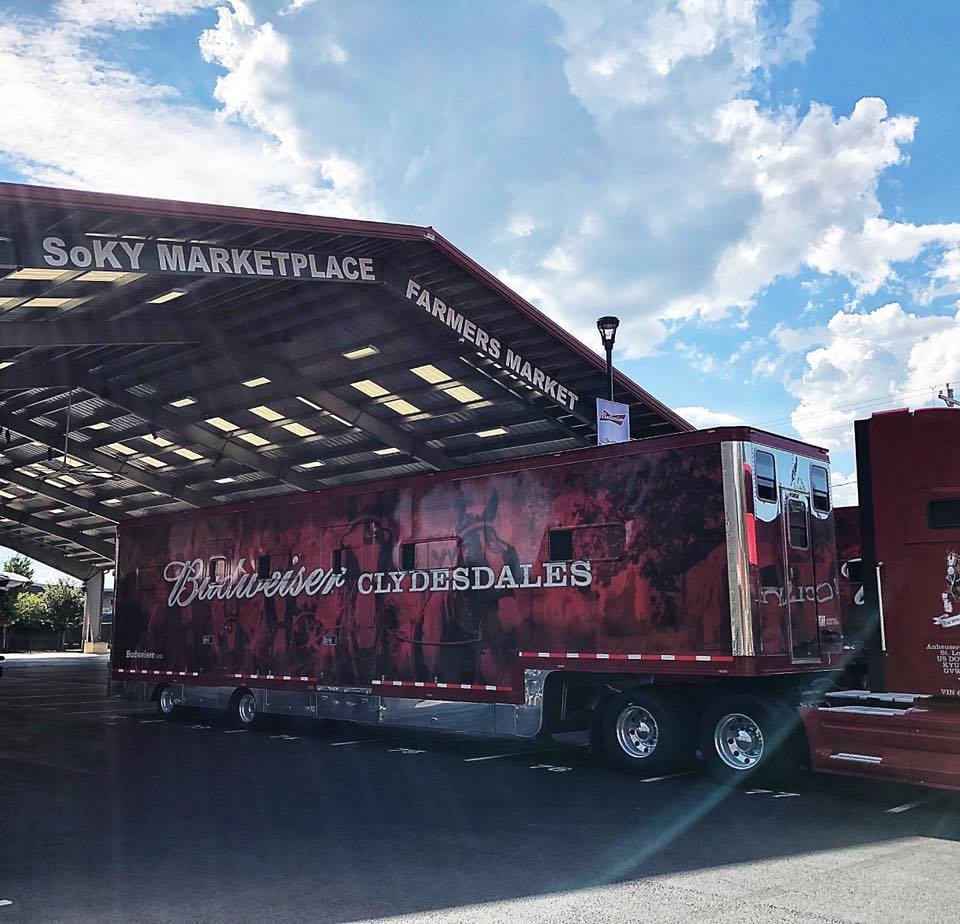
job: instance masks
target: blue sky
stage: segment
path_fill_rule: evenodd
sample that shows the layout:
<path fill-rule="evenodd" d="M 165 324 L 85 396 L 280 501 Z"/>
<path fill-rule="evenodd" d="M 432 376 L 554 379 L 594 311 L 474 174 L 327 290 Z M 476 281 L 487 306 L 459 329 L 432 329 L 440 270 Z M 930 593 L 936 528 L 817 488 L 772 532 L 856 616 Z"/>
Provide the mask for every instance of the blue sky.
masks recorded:
<path fill-rule="evenodd" d="M 419 0 L 413 3 L 316 0 L 0 0 L 0 78 L 8 88 L 0 145 L 0 179 L 430 224 L 591 345 L 598 314 L 619 314 L 618 362 L 635 380 L 699 425 L 744 419 L 830 447 L 841 501 L 853 501 L 852 419 L 882 407 L 929 403 L 946 380 L 960 377 L 960 353 L 954 349 L 960 282 L 960 187 L 956 167 L 960 63 L 955 53 L 960 7 L 953 3 L 895 4 L 834 0 L 585 2 L 581 0 Z"/>

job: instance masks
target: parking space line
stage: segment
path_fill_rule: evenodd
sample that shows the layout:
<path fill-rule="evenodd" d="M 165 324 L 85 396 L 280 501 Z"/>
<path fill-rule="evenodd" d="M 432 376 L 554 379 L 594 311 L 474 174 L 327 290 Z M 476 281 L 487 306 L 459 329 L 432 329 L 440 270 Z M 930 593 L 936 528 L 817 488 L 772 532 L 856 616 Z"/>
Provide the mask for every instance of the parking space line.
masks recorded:
<path fill-rule="evenodd" d="M 672 779 L 691 775 L 695 772 L 691 770 L 689 771 L 683 771 L 671 774 L 656 776 L 642 779 L 638 782 L 644 783 L 648 783 Z"/>
<path fill-rule="evenodd" d="M 0 703 L 7 702 L 16 702 L 21 700 L 36 699 L 45 699 L 49 700 L 58 696 L 66 696 L 69 694 L 54 694 L 49 691 L 43 693 L 11 696 L 7 695 L 0 695 Z M 82 695 L 90 695 L 98 688 L 94 688 L 89 691 L 82 691 Z"/>
<path fill-rule="evenodd" d="M 500 754 L 477 757 L 464 759 L 464 762 L 473 762 L 490 760 L 516 756 L 536 756 L 542 754 L 552 753 L 566 749 L 562 747 L 555 747 L 546 749 L 517 752 L 511 752 Z"/>
<path fill-rule="evenodd" d="M 887 813 L 903 813 L 919 806 L 930 800 L 929 798 L 927 799 L 923 799 L 908 803 L 899 805 L 886 810 Z"/>
<path fill-rule="evenodd" d="M 360 739 L 362 740 L 357 740 L 337 742 L 331 742 L 331 746 L 341 746 L 358 744 L 367 743 L 374 743 L 378 739 Z"/>
<path fill-rule="evenodd" d="M 249 729 L 231 729 L 233 730 L 228 730 L 223 733 L 225 734 L 229 734 L 248 733 Z M 159 720 L 162 721 L 164 720 Z"/>
<path fill-rule="evenodd" d="M 85 701 L 75 701 L 68 700 L 60 702 L 55 702 L 35 704 L 24 704 L 18 708 L 40 709 L 46 711 L 57 711 L 64 707 L 69 707 L 77 705 L 110 704 L 113 701 L 103 698 Z"/>
<path fill-rule="evenodd" d="M 65 716 L 84 715 L 90 715 L 94 714 L 109 715 L 100 709 L 97 710 L 91 710 L 60 713 Z M 131 713 L 124 713 L 124 715 L 131 714 L 137 714 L 136 709 Z M 147 711 L 151 712 L 154 710 L 141 710 L 147 713 Z M 111 704 L 114 709 L 115 705 Z"/>
<path fill-rule="evenodd" d="M 116 718 L 116 714 L 112 712 L 106 712 L 102 709 L 86 709 L 79 712 L 64 712 L 60 715 L 103 715 L 109 718 Z M 119 717 L 124 718 L 129 714 L 125 712 Z"/>

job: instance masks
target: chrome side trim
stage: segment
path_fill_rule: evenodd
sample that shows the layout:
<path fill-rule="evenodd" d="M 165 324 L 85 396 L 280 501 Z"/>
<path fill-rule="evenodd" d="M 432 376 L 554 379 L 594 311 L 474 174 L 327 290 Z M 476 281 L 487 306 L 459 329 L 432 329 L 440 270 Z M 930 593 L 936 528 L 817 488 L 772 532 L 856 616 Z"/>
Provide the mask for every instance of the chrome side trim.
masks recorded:
<path fill-rule="evenodd" d="M 256 699 L 257 711 L 262 714 L 289 715 L 349 721 L 357 724 L 412 728 L 429 728 L 477 736 L 530 738 L 539 734 L 543 724 L 545 682 L 550 670 L 524 670 L 524 702 L 520 705 L 505 703 L 484 703 L 377 696 L 351 690 L 327 689 L 315 692 L 287 691 L 250 687 Z M 177 684 L 166 684 L 174 688 L 176 704 L 213 709 L 226 709 L 236 688 Z M 113 681 L 120 696 L 146 701 L 157 684 L 151 681 Z"/>
<path fill-rule="evenodd" d="M 830 760 L 842 760 L 846 761 L 870 764 L 876 765 L 882 763 L 883 758 L 879 756 L 857 754 L 851 753 L 842 752 L 830 755 Z"/>
<path fill-rule="evenodd" d="M 732 656 L 754 656 L 756 651 L 753 627 L 753 611 L 749 556 L 746 528 L 747 503 L 744 474 L 744 444 L 739 442 L 722 442 L 721 447 L 722 477 L 724 502 L 732 652 Z"/>

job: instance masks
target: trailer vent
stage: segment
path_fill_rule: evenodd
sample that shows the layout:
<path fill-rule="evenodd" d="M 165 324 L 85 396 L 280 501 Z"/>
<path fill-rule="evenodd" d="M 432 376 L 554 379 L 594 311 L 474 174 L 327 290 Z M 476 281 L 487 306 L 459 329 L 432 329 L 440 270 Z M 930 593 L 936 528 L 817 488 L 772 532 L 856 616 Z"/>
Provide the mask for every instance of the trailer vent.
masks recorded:
<path fill-rule="evenodd" d="M 553 561 L 565 561 L 573 559 L 573 531 L 570 529 L 558 529 L 549 531 L 548 552 L 548 560 Z"/>
<path fill-rule="evenodd" d="M 943 529 L 960 528 L 960 498 L 949 498 L 930 501 L 928 505 L 928 527 L 935 529 Z"/>
<path fill-rule="evenodd" d="M 410 571 L 414 570 L 416 566 L 415 561 L 415 552 L 416 548 L 415 543 L 409 542 L 401 544 L 401 562 L 400 566 L 402 571 Z"/>

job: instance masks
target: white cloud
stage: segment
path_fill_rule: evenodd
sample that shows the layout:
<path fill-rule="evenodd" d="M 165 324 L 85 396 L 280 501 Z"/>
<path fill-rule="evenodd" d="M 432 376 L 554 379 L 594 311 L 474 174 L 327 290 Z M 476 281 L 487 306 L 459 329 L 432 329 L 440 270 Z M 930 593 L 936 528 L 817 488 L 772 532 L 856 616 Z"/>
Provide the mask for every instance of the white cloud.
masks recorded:
<path fill-rule="evenodd" d="M 53 10 L 54 15 L 66 24 L 74 24 L 85 29 L 96 27 L 103 29 L 143 29 L 151 27 L 164 19 L 186 15 L 215 5 L 223 0 L 58 0 Z"/>
<path fill-rule="evenodd" d="M 696 369 L 700 372 L 707 375 L 714 373 L 718 367 L 718 362 L 716 357 L 706 353 L 696 346 L 679 341 L 674 341 L 673 348 L 678 352 Z"/>
<path fill-rule="evenodd" d="M 296 156 L 295 145 L 241 124 L 234 124 L 183 100 L 175 89 L 114 66 L 90 47 L 97 33 L 78 33 L 75 25 L 22 19 L 0 25 L 0 84 L 18 87 L 6 100 L 0 151 L 19 173 L 32 182 L 183 199 L 369 217 L 374 209 L 366 195 L 363 174 L 345 159 L 313 160 L 306 164 Z"/>
<path fill-rule="evenodd" d="M 857 485 L 856 473 L 847 474 L 831 469 L 831 483 L 832 503 L 834 507 L 841 506 L 854 506 L 858 504 Z"/>
<path fill-rule="evenodd" d="M 750 97 L 757 71 L 809 52 L 817 4 L 794 3 L 788 24 L 779 27 L 763 18 L 766 8 L 758 3 L 726 4 L 654 3 L 642 10 L 621 3 L 602 6 L 556 2 L 565 24 L 561 42 L 568 53 L 565 69 L 572 89 L 594 118 L 607 171 L 591 192 L 594 234 L 579 226 L 567 201 L 537 223 L 560 231 L 548 250 L 527 253 L 524 267 L 512 266 L 515 284 L 575 330 L 585 331 L 599 299 L 625 320 L 624 350 L 629 358 L 644 356 L 657 348 L 652 321 L 726 318 L 734 310 L 749 310 L 770 283 L 807 269 L 844 275 L 865 294 L 894 279 L 894 263 L 915 259 L 926 248 L 958 240 L 960 225 L 919 226 L 882 219 L 876 188 L 884 171 L 904 160 L 903 148 L 913 139 L 916 119 L 889 114 L 882 99 L 862 98 L 849 115 L 837 115 L 828 107 L 813 103 L 802 117 L 794 109 L 769 110 Z"/>
<path fill-rule="evenodd" d="M 960 247 L 953 247 L 942 254 L 938 264 L 931 273 L 929 285 L 926 291 L 922 293 L 921 300 L 927 304 L 935 298 L 947 297 L 960 295 Z"/>
<path fill-rule="evenodd" d="M 509 221 L 507 227 L 510 234 L 517 237 L 525 237 L 530 235 L 536 230 L 536 226 L 530 217 L 518 214 L 513 216 Z"/>
<path fill-rule="evenodd" d="M 873 217 L 866 220 L 861 229 L 832 226 L 808 252 L 806 261 L 811 267 L 824 274 L 838 273 L 852 280 L 861 294 L 872 294 L 895 276 L 893 264 L 914 260 L 931 244 L 948 245 L 960 243 L 960 223 L 917 225 Z"/>
<path fill-rule="evenodd" d="M 757 294 L 778 277 L 795 273 L 806 264 L 821 272 L 840 272 L 859 282 L 868 276 L 871 292 L 890 274 L 890 259 L 913 257 L 919 250 L 917 236 L 928 242 L 937 238 L 936 232 L 913 228 L 913 237 L 899 225 L 880 221 L 876 187 L 883 169 L 902 161 L 901 146 L 913 139 L 914 119 L 889 116 L 882 99 L 860 99 L 850 116 L 836 118 L 829 108 L 815 103 L 801 120 L 791 109 L 776 113 L 762 111 L 755 100 L 737 99 L 720 108 L 714 116 L 714 139 L 730 146 L 723 183 L 728 187 L 757 195 L 760 205 L 743 234 L 722 252 L 715 264 L 710 282 L 697 293 L 675 300 L 673 310 L 681 316 L 696 312 L 709 317 L 723 317 L 731 306 L 750 306 Z M 867 254 L 881 242 L 887 244 L 887 253 Z M 862 257 L 858 260 L 844 257 L 853 247 Z M 909 253 L 904 243 L 911 237 Z"/>
<path fill-rule="evenodd" d="M 898 406 L 922 406 L 933 398 L 936 388 L 948 379 L 960 377 L 960 354 L 955 348 L 957 335 L 960 330 L 960 312 L 955 316 L 922 316 L 904 311 L 899 303 L 890 303 L 868 313 L 838 311 L 827 324 L 823 345 L 807 353 L 805 372 L 788 386 L 799 402 L 792 416 L 792 424 L 803 439 L 833 449 L 851 448 L 853 439 L 852 421 L 875 411 Z"/>
<path fill-rule="evenodd" d="M 677 413 L 692 424 L 697 429 L 704 429 L 721 426 L 733 426 L 745 424 L 743 419 L 735 415 L 710 409 L 700 406 L 689 406 L 675 409 Z"/>

